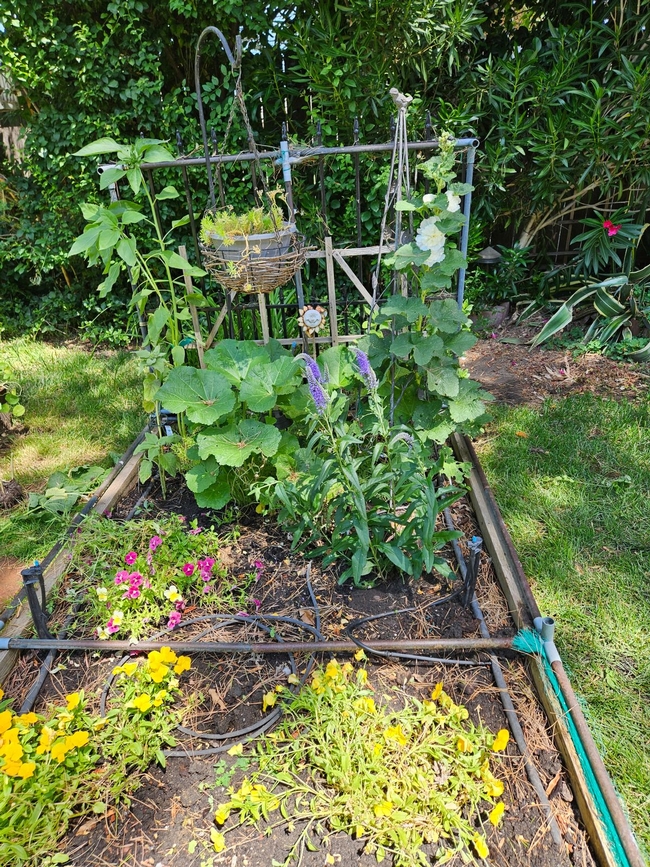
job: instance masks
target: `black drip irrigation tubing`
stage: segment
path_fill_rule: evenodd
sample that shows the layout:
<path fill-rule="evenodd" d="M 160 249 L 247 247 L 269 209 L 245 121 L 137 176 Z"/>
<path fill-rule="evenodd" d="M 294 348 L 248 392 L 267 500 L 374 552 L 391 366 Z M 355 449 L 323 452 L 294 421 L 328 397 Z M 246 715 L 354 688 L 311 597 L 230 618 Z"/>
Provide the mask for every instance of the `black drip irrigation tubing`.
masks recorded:
<path fill-rule="evenodd" d="M 255 739 L 276 725 L 282 715 L 282 708 L 277 708 L 258 722 L 241 729 L 223 734 L 197 731 L 178 725 L 176 730 L 198 740 L 212 740 L 227 741 L 227 743 L 204 749 L 170 749 L 162 751 L 165 757 L 194 757 L 215 755 L 227 751 L 239 743 L 243 744 Z M 323 639 L 320 629 L 320 614 L 318 604 L 307 572 L 307 586 L 316 620 L 315 627 L 298 619 L 279 615 L 229 615 L 221 614 L 205 615 L 185 622 L 182 626 L 187 627 L 204 622 L 216 622 L 221 626 L 236 624 L 253 624 L 271 635 L 272 627 L 267 626 L 266 622 L 296 626 L 310 633 L 319 640 Z M 105 716 L 107 699 L 115 675 L 111 673 L 102 691 L 100 702 L 100 715 Z M 313 668 L 315 661 L 313 653 L 295 689 L 299 689 L 305 682 Z M 293 653 L 287 651 L 292 674 L 299 676 Z M 280 643 L 284 643 L 284 639 L 274 629 L 274 637 Z M 126 654 L 118 665 L 122 665 L 129 660 L 132 654 Z M 208 634 L 216 627 L 212 626 L 199 635 L 200 637 Z M 166 633 L 166 629 L 151 637 L 155 640 Z"/>
<path fill-rule="evenodd" d="M 494 654 L 490 654 L 490 664 L 494 680 L 497 687 L 508 724 L 523 760 L 528 778 L 538 798 L 546 819 L 552 839 L 556 846 L 561 846 L 563 841 L 562 835 L 554 815 L 547 795 L 537 770 L 530 758 L 530 752 L 498 660 Z M 471 609 L 479 624 L 480 631 L 483 638 L 490 639 L 490 633 L 475 592 L 473 592 L 471 603 Z M 452 543 L 454 552 L 462 578 L 466 579 L 467 567 L 458 542 L 454 539 Z M 445 521 L 449 530 L 455 529 L 450 510 L 446 509 L 444 513 Z"/>

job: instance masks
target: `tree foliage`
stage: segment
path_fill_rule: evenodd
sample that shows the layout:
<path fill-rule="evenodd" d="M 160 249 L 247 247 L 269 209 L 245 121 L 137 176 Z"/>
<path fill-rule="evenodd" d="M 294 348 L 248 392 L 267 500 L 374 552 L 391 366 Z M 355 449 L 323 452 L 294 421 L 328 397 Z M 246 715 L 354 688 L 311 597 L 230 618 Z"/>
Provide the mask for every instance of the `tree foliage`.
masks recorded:
<path fill-rule="evenodd" d="M 0 198 L 0 270 L 12 304 L 26 310 L 32 299 L 56 291 L 83 297 L 90 313 L 101 316 L 80 261 L 67 261 L 66 253 L 82 225 L 78 202 L 98 197 L 92 169 L 69 156 L 90 140 L 109 135 L 124 141 L 141 134 L 172 140 L 179 129 L 187 152 L 200 144 L 193 80 L 194 45 L 205 25 L 218 25 L 232 44 L 240 28 L 244 43 L 243 81 L 252 121 L 262 143 L 277 144 L 283 120 L 296 140 L 310 141 L 320 119 L 325 143 L 352 139 L 353 117 L 361 118 L 361 140 L 386 140 L 393 107 L 387 92 L 390 85 L 414 94 L 410 125 L 421 134 L 425 110 L 430 110 L 437 128 L 477 134 L 482 142 L 477 169 L 476 213 L 493 227 L 512 226 L 523 244 L 542 243 L 546 231 L 576 207 L 601 204 L 613 196 L 643 207 L 639 194 L 648 188 L 650 121 L 647 110 L 650 93 L 649 9 L 631 0 L 565 4 L 554 0 L 497 3 L 485 0 L 299 0 L 292 5 L 228 0 L 136 0 L 73 2 L 38 0 L 20 5 L 0 0 L 0 57 L 18 97 L 18 115 L 26 134 L 23 164 L 3 169 L 4 194 Z M 223 140 L 232 101 L 233 76 L 218 41 L 205 40 L 202 55 L 202 88 L 208 119 L 219 143 Z M 229 137 L 228 149 L 242 146 L 242 128 L 236 121 Z"/>

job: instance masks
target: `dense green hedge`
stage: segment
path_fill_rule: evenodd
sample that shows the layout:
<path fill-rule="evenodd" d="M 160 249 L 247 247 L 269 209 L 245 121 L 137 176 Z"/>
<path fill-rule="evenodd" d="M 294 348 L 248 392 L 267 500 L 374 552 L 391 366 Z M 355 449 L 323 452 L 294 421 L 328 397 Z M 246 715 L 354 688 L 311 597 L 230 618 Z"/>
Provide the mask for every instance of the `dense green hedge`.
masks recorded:
<path fill-rule="evenodd" d="M 263 142 L 276 144 L 283 119 L 296 140 L 309 141 L 320 118 L 326 143 L 333 142 L 338 129 L 344 140 L 351 140 L 353 116 L 359 115 L 366 140 L 386 139 L 393 106 L 386 92 L 392 84 L 415 95 L 412 128 L 421 130 L 425 111 L 430 110 L 437 128 L 476 132 L 483 141 L 478 168 L 477 215 L 486 237 L 507 227 L 525 244 L 535 243 L 540 250 L 559 218 L 588 195 L 592 203 L 616 196 L 642 206 L 650 172 L 648 11 L 637 13 L 637 3 L 499 3 L 482 0 L 313 0 L 287 4 L 137 0 L 75 2 L 36 0 L 21 5 L 0 0 L 0 57 L 19 97 L 19 119 L 27 131 L 23 164 L 4 168 L 5 186 L 0 201 L 0 327 L 10 322 L 31 330 L 94 320 L 96 325 L 119 320 L 119 309 L 101 310 L 91 288 L 97 279 L 65 254 L 82 225 L 78 202 L 99 196 L 90 162 L 71 159 L 69 153 L 105 133 L 123 139 L 142 134 L 172 139 L 180 129 L 187 150 L 200 143 L 193 86 L 193 49 L 199 32 L 210 23 L 222 28 L 232 45 L 240 27 L 244 41 L 244 83 L 253 123 Z M 217 40 L 205 43 L 202 84 L 210 122 L 221 141 L 229 111 L 233 80 Z M 238 148 L 244 141 L 236 127 L 229 144 Z M 57 321 L 56 298 L 62 299 L 62 310 Z M 264 126 L 258 111 L 264 104 Z"/>

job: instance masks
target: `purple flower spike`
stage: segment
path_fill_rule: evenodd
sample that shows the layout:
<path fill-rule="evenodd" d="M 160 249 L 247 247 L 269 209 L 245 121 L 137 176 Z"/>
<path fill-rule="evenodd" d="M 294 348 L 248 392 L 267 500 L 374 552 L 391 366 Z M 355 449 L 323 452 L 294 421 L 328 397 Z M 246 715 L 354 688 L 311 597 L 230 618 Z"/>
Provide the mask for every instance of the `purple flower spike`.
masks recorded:
<path fill-rule="evenodd" d="M 370 389 L 376 389 L 378 385 L 377 377 L 369 362 L 367 355 L 360 349 L 356 348 L 355 351 L 358 368 L 366 386 Z"/>
<path fill-rule="evenodd" d="M 295 357 L 302 360 L 305 362 L 307 378 L 312 377 L 317 382 L 323 382 L 324 380 L 316 360 L 306 353 L 301 353 Z"/>
<path fill-rule="evenodd" d="M 307 368 L 307 379 L 310 393 L 319 414 L 322 414 L 326 407 L 328 402 L 328 397 L 321 384 L 311 374 L 310 368 Z"/>

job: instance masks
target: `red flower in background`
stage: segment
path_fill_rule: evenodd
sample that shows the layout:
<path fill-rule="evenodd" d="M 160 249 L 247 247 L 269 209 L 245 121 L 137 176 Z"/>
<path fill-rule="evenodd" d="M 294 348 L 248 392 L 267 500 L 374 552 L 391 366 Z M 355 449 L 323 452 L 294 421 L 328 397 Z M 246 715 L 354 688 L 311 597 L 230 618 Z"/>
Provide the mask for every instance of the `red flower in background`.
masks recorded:
<path fill-rule="evenodd" d="M 615 225 L 611 220 L 605 220 L 603 223 L 603 228 L 606 230 L 609 237 L 615 236 L 622 227 L 622 224 Z"/>

